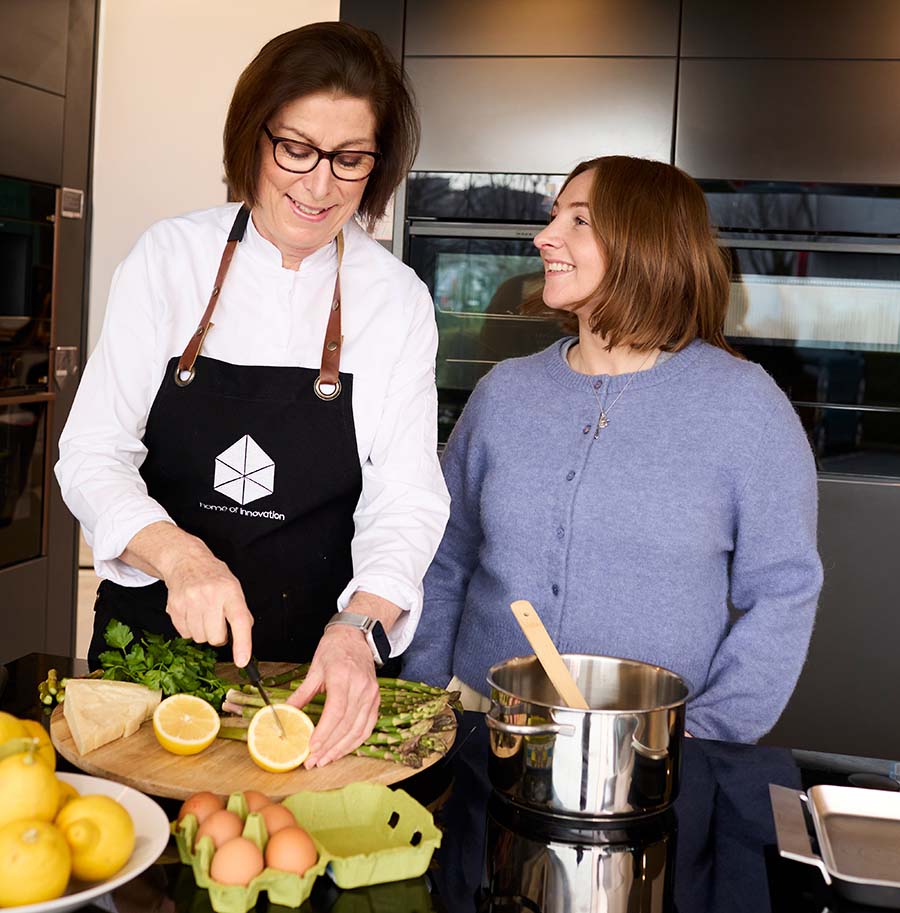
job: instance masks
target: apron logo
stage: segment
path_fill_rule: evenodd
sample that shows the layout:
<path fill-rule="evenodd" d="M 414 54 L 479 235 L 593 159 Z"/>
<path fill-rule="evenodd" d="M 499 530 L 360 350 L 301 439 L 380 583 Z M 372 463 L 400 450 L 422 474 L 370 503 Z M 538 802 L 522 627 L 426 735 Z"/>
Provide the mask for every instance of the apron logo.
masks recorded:
<path fill-rule="evenodd" d="M 275 468 L 274 462 L 249 435 L 245 435 L 215 458 L 214 489 L 239 504 L 244 505 L 273 493 Z"/>

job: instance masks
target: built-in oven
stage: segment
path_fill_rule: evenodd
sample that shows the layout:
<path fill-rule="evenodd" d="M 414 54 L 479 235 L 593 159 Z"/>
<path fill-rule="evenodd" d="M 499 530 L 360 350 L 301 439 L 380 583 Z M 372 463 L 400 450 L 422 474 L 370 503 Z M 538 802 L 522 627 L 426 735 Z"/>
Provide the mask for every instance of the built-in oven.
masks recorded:
<path fill-rule="evenodd" d="M 521 314 L 522 302 L 540 290 L 543 282 L 542 262 L 532 240 L 547 220 L 562 181 L 561 176 L 436 173 L 412 173 L 408 182 L 406 237 L 404 245 L 406 260 L 427 284 L 434 300 L 439 334 L 436 374 L 439 397 L 439 443 L 444 444 L 475 384 L 496 363 L 509 357 L 532 354 L 561 336 L 556 321 Z"/>
<path fill-rule="evenodd" d="M 701 182 L 722 244 L 731 254 L 735 277 L 726 327 L 728 338 L 743 354 L 764 366 L 791 399 L 807 431 L 823 473 L 844 476 L 900 478 L 900 187 L 736 182 Z"/>
<path fill-rule="evenodd" d="M 726 330 L 731 343 L 747 357 L 763 365 L 790 397 L 806 429 L 823 473 L 845 476 L 900 478 L 900 187 L 701 181 L 722 246 L 728 250 L 735 270 Z M 440 336 L 437 369 L 440 441 L 445 441 L 476 382 L 499 360 L 538 351 L 560 336 L 555 320 L 522 315 L 521 304 L 542 287 L 541 264 L 531 239 L 546 222 L 563 177 L 556 175 L 414 173 L 408 181 L 405 258 L 432 290 Z"/>
<path fill-rule="evenodd" d="M 51 358 L 54 342 L 53 311 L 58 190 L 53 186 L 0 177 L 0 569 L 37 557 L 46 552 L 50 447 L 48 439 L 54 395 L 51 385 Z"/>

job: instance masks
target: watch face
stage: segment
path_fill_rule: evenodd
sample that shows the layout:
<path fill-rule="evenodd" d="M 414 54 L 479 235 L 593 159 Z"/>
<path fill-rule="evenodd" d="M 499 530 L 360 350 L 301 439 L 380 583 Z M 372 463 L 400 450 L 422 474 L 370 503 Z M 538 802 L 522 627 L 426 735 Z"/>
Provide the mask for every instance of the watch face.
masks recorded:
<path fill-rule="evenodd" d="M 373 642 L 380 656 L 380 660 L 382 664 L 389 659 L 391 651 L 390 643 L 385 631 L 380 621 L 376 621 L 371 631 Z"/>

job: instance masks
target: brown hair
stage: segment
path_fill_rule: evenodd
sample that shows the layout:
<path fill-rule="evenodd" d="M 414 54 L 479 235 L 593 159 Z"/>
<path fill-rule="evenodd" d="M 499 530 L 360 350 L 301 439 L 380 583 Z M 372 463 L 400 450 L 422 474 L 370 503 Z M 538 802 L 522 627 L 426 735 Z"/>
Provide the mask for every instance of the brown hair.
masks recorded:
<path fill-rule="evenodd" d="M 376 140 L 381 157 L 363 192 L 359 213 L 369 230 L 383 213 L 395 189 L 411 167 L 418 150 L 420 130 L 412 94 L 400 68 L 375 33 L 340 22 L 314 23 L 275 37 L 266 44 L 239 77 L 229 108 L 224 129 L 224 161 L 226 177 L 234 198 L 254 205 L 260 166 L 262 127 L 279 108 L 298 98 L 322 91 L 368 100 L 376 119 Z"/>
<path fill-rule="evenodd" d="M 582 162 L 568 175 L 562 189 L 575 177 L 589 170 L 593 172 L 593 186 L 588 200 L 592 229 L 605 258 L 606 271 L 594 292 L 565 312 L 554 311 L 567 331 L 577 332 L 578 321 L 573 311 L 584 306 L 591 307 L 590 329 L 606 338 L 610 348 L 627 344 L 639 350 L 679 351 L 697 337 L 736 355 L 723 336 L 730 289 L 730 258 L 717 246 L 704 195 L 698 185 L 679 168 L 660 162 L 623 156 L 607 156 Z M 527 312 L 548 315 L 548 309 L 536 295 L 522 308 Z"/>

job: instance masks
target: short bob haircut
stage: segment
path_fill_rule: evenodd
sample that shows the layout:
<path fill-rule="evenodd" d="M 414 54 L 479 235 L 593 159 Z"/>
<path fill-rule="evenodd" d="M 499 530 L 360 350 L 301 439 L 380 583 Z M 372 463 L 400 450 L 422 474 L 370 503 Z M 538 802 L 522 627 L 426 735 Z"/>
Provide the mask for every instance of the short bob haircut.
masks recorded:
<path fill-rule="evenodd" d="M 224 161 L 226 177 L 234 198 L 253 206 L 257 201 L 257 187 L 261 163 L 263 126 L 283 105 L 306 95 L 324 92 L 364 99 L 370 103 L 375 117 L 377 150 L 383 155 L 366 184 L 358 214 L 369 230 L 385 211 L 392 194 L 411 167 L 418 150 L 420 129 L 412 94 L 397 63 L 374 33 L 340 22 L 313 23 L 275 37 L 266 44 L 239 77 L 229 108 L 224 129 Z"/>
<path fill-rule="evenodd" d="M 688 175 L 670 164 L 625 156 L 607 156 L 581 162 L 566 179 L 563 188 L 576 176 L 592 170 L 593 182 L 588 204 L 591 226 L 606 263 L 606 272 L 592 293 L 559 316 L 566 331 L 577 332 L 578 321 L 573 311 L 590 307 L 590 330 L 606 339 L 608 348 L 626 345 L 638 350 L 678 351 L 697 338 L 733 353 L 725 339 L 724 326 L 730 291 L 730 260 L 717 245 L 703 191 Z M 536 297 L 524 305 L 525 312 L 547 314 L 547 307 Z"/>

